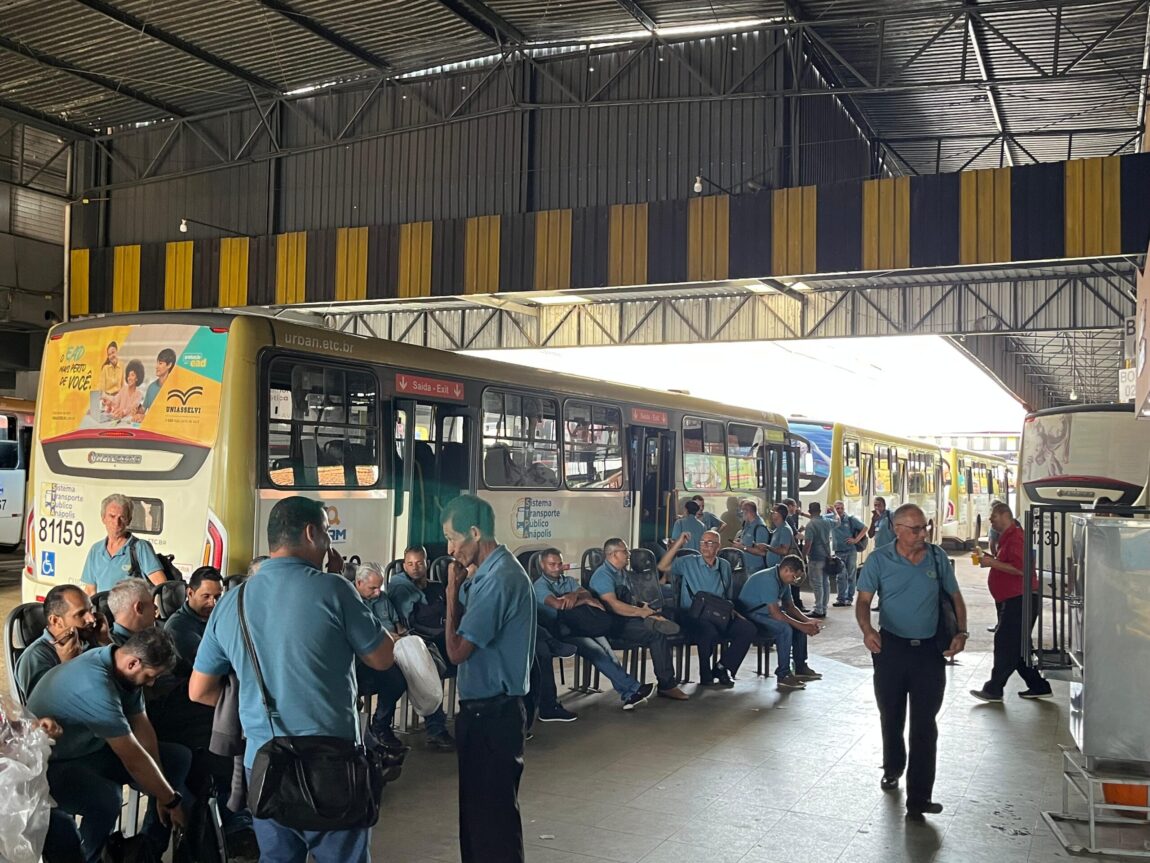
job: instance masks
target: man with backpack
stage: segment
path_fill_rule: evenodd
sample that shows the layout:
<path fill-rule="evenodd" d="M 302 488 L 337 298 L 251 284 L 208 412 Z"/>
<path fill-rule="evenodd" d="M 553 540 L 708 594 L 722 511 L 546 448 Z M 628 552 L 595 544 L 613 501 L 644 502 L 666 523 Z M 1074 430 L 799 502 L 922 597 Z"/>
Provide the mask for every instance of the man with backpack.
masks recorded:
<path fill-rule="evenodd" d="M 880 496 L 874 499 L 871 524 L 866 535 L 874 540 L 876 550 L 895 541 L 895 535 L 891 513 L 888 509 L 884 498 Z"/>
<path fill-rule="evenodd" d="M 821 505 L 816 501 L 809 504 L 810 520 L 804 531 L 804 550 L 807 557 L 807 576 L 814 594 L 814 607 L 807 615 L 813 618 L 821 619 L 826 617 L 826 608 L 830 593 L 830 578 L 825 569 L 827 561 L 832 555 L 832 524 L 822 517 Z"/>
<path fill-rule="evenodd" d="M 133 500 L 115 492 L 101 501 L 101 518 L 108 535 L 90 547 L 80 578 L 86 593 L 90 596 L 110 590 L 117 582 L 129 577 L 142 577 L 157 585 L 167 580 L 165 569 L 151 543 L 134 536 L 130 530 L 134 508 Z"/>
<path fill-rule="evenodd" d="M 835 554 L 841 560 L 843 565 L 837 577 L 838 594 L 833 607 L 848 607 L 853 604 L 858 556 L 858 552 L 865 549 L 866 543 L 867 526 L 854 516 L 846 513 L 844 502 L 840 500 L 834 503 L 834 512 L 832 532 Z"/>

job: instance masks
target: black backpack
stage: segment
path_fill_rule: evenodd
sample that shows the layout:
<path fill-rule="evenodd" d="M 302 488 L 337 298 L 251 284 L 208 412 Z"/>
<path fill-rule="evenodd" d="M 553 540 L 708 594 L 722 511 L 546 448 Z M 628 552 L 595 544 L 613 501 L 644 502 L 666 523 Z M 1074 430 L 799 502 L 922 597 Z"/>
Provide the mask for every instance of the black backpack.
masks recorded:
<path fill-rule="evenodd" d="M 174 564 L 174 555 L 168 555 L 155 553 L 167 581 L 184 581 L 183 575 Z M 129 577 L 144 578 L 136 552 L 136 545 L 139 540 L 134 536 L 128 541 L 130 561 Z"/>

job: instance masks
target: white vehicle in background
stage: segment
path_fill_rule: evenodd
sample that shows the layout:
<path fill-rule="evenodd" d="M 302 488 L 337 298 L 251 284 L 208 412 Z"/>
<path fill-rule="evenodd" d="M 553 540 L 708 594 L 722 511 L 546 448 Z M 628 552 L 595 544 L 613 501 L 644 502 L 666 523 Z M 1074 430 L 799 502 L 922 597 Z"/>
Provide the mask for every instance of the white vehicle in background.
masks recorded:
<path fill-rule="evenodd" d="M 25 523 L 25 503 L 28 473 L 32 443 L 35 403 L 28 400 L 0 397 L 0 551 L 11 552 L 22 542 Z"/>

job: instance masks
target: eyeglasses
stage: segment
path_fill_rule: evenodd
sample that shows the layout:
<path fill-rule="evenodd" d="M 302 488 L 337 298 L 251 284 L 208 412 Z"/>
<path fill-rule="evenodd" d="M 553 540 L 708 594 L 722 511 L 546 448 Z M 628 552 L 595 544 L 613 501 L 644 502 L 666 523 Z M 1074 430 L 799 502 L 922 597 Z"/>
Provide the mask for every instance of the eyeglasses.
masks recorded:
<path fill-rule="evenodd" d="M 895 525 L 896 528 L 901 527 L 906 529 L 915 534 L 924 533 L 927 529 L 927 524 L 915 525 L 911 525 L 904 523 L 900 523 Z"/>
<path fill-rule="evenodd" d="M 718 545 L 720 541 L 714 540 L 701 540 L 701 544 L 706 545 Z"/>

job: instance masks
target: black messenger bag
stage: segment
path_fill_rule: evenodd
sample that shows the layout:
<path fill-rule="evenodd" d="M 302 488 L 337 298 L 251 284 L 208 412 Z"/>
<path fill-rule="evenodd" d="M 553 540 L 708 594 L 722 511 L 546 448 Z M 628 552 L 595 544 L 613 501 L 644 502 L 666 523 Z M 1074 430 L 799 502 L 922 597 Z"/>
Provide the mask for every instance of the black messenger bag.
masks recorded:
<path fill-rule="evenodd" d="M 244 584 L 239 587 L 238 610 L 245 647 L 252 664 L 273 737 L 256 752 L 249 785 L 248 805 L 255 817 L 274 820 L 288 828 L 299 830 L 332 831 L 372 827 L 378 819 L 380 799 L 384 782 L 384 768 L 377 753 L 352 740 L 329 736 L 276 736 L 271 697 L 266 687 L 244 612 Z"/>

